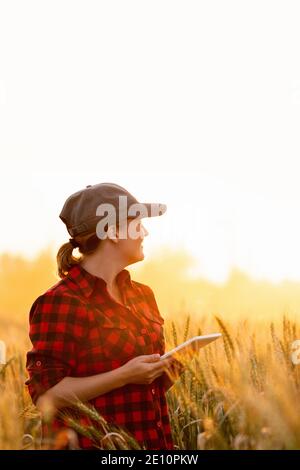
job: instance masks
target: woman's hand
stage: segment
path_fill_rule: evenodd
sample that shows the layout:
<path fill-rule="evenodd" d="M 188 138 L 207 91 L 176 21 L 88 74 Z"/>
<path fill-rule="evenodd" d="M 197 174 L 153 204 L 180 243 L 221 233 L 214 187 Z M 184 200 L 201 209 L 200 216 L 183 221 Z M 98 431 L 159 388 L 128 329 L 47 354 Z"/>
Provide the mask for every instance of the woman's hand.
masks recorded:
<path fill-rule="evenodd" d="M 154 354 L 152 355 L 148 355 L 138 356 L 132 359 L 122 366 L 124 376 L 125 384 L 151 384 L 154 380 L 160 376 L 170 367 L 173 362 L 171 358 L 160 360 L 160 354 Z"/>

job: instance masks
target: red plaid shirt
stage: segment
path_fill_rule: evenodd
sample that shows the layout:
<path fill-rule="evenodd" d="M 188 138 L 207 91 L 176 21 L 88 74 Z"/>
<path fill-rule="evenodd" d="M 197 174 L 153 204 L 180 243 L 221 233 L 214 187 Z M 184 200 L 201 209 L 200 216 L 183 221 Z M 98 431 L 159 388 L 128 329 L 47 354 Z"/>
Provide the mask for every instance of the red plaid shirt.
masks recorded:
<path fill-rule="evenodd" d="M 66 376 L 75 377 L 83 377 L 110 371 L 121 366 L 132 358 L 141 355 L 158 353 L 162 355 L 165 351 L 165 343 L 163 329 L 164 320 L 160 314 L 152 289 L 146 285 L 131 280 L 130 273 L 125 269 L 118 274 L 117 281 L 124 300 L 124 306 L 116 301 L 108 294 L 105 281 L 89 273 L 79 264 L 71 268 L 67 277 L 60 281 L 35 300 L 30 311 L 30 337 L 33 347 L 27 354 L 26 366 L 29 373 L 28 388 L 34 404 L 39 396 Z M 149 385 L 129 384 L 99 396 L 89 401 L 109 423 L 116 424 L 124 428 L 146 449 L 174 449 L 173 444 L 163 381 L 161 376 Z M 92 443 L 87 437 L 79 436 L 80 448 L 92 448 Z M 66 425 L 56 418 L 51 428 L 60 429 Z M 80 422 L 88 424 L 87 417 L 80 417 Z"/>

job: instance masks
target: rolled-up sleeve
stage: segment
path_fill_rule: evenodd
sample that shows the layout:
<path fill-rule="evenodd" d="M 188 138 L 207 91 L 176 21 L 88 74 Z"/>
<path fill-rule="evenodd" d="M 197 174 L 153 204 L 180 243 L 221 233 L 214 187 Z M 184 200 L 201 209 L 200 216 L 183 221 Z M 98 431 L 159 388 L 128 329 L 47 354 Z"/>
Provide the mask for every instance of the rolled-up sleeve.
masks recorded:
<path fill-rule="evenodd" d="M 26 368 L 30 378 L 25 382 L 33 402 L 36 403 L 38 397 L 52 387 L 66 376 L 72 376 L 72 371 L 76 364 L 79 349 L 86 334 L 86 306 L 77 298 L 67 295 L 52 293 L 46 293 L 36 299 L 30 310 L 29 319 L 29 335 L 33 348 L 27 353 L 26 360 Z"/>

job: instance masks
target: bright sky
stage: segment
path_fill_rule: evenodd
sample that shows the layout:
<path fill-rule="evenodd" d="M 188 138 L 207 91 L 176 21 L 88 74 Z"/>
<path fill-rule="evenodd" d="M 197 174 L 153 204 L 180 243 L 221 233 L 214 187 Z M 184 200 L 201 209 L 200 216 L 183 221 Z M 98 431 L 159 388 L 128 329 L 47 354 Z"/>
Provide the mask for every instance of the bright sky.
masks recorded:
<path fill-rule="evenodd" d="M 295 1 L 155 1 L 25 1 L 0 1 L 0 176 L 1 220 L 0 249 L 32 255 L 49 244 L 57 246 L 67 239 L 67 233 L 58 216 L 66 196 L 89 184 L 110 181 L 123 185 L 141 201 L 166 203 L 169 209 L 164 216 L 145 221 L 150 233 L 144 246 L 149 257 L 160 244 L 183 247 L 198 257 L 197 272 L 215 281 L 223 281 L 234 264 L 255 277 L 278 281 L 285 278 L 300 280 L 300 181 L 300 54 L 299 3 Z"/>

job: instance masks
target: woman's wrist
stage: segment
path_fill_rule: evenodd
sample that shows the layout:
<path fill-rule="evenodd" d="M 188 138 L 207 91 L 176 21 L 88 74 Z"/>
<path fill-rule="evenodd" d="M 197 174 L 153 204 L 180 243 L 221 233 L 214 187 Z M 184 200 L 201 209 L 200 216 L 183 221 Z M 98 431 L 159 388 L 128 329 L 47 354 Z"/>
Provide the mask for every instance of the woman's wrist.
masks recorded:
<path fill-rule="evenodd" d="M 128 384 L 129 382 L 129 378 L 128 373 L 126 369 L 123 364 L 123 366 L 121 366 L 117 369 L 115 371 L 118 375 L 118 387 L 122 387 Z"/>

